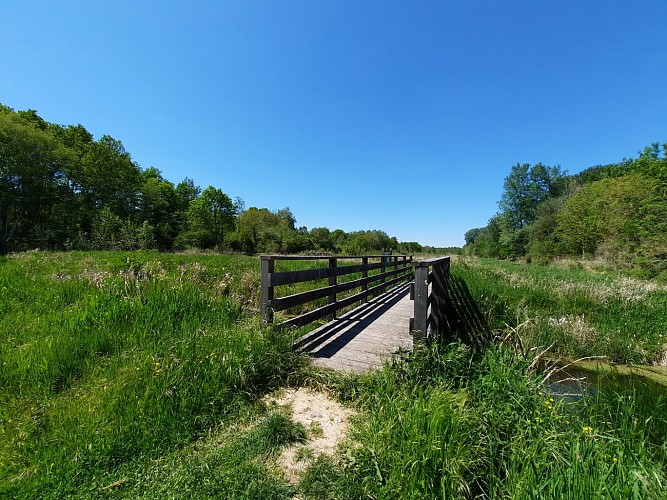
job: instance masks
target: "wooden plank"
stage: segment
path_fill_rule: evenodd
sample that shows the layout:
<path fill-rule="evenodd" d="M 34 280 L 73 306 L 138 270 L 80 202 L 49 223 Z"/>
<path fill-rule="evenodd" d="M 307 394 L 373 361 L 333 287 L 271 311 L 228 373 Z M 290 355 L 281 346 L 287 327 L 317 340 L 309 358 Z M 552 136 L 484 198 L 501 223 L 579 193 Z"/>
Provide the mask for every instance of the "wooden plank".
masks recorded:
<path fill-rule="evenodd" d="M 300 327 L 308 324 L 334 312 L 337 304 L 327 304 L 327 305 L 295 317 L 278 324 L 278 327 L 283 328 Z"/>
<path fill-rule="evenodd" d="M 318 328 L 300 339 L 300 350 L 309 353 L 313 358 L 313 364 L 341 371 L 356 373 L 364 373 L 381 367 L 383 362 L 388 359 L 398 350 L 412 350 L 412 337 L 406 327 L 413 311 L 412 304 L 409 299 L 407 286 L 403 285 L 401 289 L 379 297 L 342 316 L 333 322 Z"/>
<path fill-rule="evenodd" d="M 433 334 L 440 334 L 444 326 L 445 322 L 445 318 L 444 314 L 445 310 L 445 299 L 444 295 L 445 291 L 445 283 L 446 279 L 444 263 L 438 263 L 433 265 L 431 274 L 432 278 L 432 286 L 430 300 L 431 308 L 430 321 Z"/>
<path fill-rule="evenodd" d="M 283 297 L 274 298 L 271 302 L 274 311 L 280 311 L 319 299 L 329 296 L 332 292 L 339 293 L 359 287 L 363 284 L 361 279 L 320 288 Z"/>
<path fill-rule="evenodd" d="M 421 266 L 415 268 L 415 287 L 414 310 L 414 334 L 422 340 L 427 339 L 428 329 L 428 276 L 429 268 Z"/>
<path fill-rule="evenodd" d="M 274 311 L 280 311 L 329 296 L 334 292 L 341 293 L 359 287 L 363 290 L 367 289 L 369 283 L 373 283 L 381 279 L 380 275 L 373 276 L 350 281 L 295 294 L 283 297 L 273 298 L 271 304 Z M 403 276 L 400 271 L 412 271 L 407 267 L 405 270 L 390 271 L 385 273 L 385 277 L 391 277 L 398 274 L 402 278 L 406 279 L 413 278 L 405 272 Z"/>
<path fill-rule="evenodd" d="M 337 277 L 337 258 L 329 258 L 329 269 L 331 270 L 331 274 L 329 278 L 329 288 L 333 287 L 333 291 L 328 297 L 328 301 L 329 305 L 335 305 L 337 301 L 336 299 L 337 295 L 336 293 Z M 334 311 L 329 315 L 329 321 L 333 321 L 336 316 L 336 310 L 334 307 Z"/>
<path fill-rule="evenodd" d="M 350 260 L 366 258 L 374 258 L 379 259 L 386 256 L 384 255 L 351 255 L 347 256 L 319 255 L 314 256 L 312 255 L 262 255 L 261 259 L 277 261 L 281 260 L 286 261 L 302 260 L 304 261 L 327 260 L 330 258 L 334 257 L 340 260 Z M 412 257 L 401 254 L 401 257 Z"/>
<path fill-rule="evenodd" d="M 303 326 L 350 305 L 363 300 L 363 298 L 379 291 L 382 287 L 398 283 L 402 278 L 395 278 L 389 282 L 372 287 L 331 304 L 316 309 L 282 322 L 278 326 L 283 328 L 290 327 L 296 327 Z"/>
<path fill-rule="evenodd" d="M 345 266 L 334 269 L 328 268 L 324 268 L 305 270 L 275 272 L 270 275 L 270 283 L 272 287 L 303 282 L 330 278 L 332 276 L 341 276 L 358 272 L 363 272 L 363 265 L 358 265 L 354 266 Z M 382 264 L 368 264 L 367 270 L 382 269 Z M 409 266 L 398 268 L 401 269 L 409 269 Z"/>
<path fill-rule="evenodd" d="M 278 272 L 270 274 L 270 282 L 271 286 L 277 286 L 297 283 L 307 281 L 311 281 L 329 278 L 332 271 L 328 268 L 322 268 L 318 269 Z"/>
<path fill-rule="evenodd" d="M 369 258 L 365 257 L 362 260 L 362 277 L 361 282 L 362 280 L 361 289 L 362 291 L 366 291 L 368 287 L 368 259 Z M 363 302 L 367 302 L 367 296 L 365 296 L 363 300 Z"/>
<path fill-rule="evenodd" d="M 426 259 L 421 260 L 415 263 L 415 267 L 429 267 L 437 264 L 442 262 L 449 261 L 451 257 L 447 256 L 443 256 L 445 257 L 438 257 Z"/>

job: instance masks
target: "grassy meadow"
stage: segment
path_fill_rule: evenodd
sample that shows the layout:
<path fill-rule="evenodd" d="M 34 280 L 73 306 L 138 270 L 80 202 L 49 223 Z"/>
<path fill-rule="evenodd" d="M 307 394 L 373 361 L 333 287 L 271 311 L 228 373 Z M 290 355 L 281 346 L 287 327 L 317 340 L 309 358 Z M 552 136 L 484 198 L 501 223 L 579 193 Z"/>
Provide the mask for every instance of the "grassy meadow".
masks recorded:
<path fill-rule="evenodd" d="M 454 294 L 474 299 L 476 320 L 471 322 L 464 311 L 461 315 L 463 328 L 474 327 L 494 331 L 498 338 L 508 336 L 528 348 L 549 348 L 550 356 L 574 359 L 592 356 L 603 356 L 614 363 L 667 364 L 667 285 L 629 277 L 606 268 L 600 264 L 563 261 L 550 266 L 530 265 L 518 262 L 463 258 L 458 261 L 452 284 Z"/>
<path fill-rule="evenodd" d="M 554 267 L 460 259 L 452 267 L 450 320 L 454 333 L 448 340 L 395 360 L 379 372 L 360 377 L 313 369 L 304 358 L 291 352 L 291 335 L 258 327 L 259 258 L 207 254 L 179 255 L 148 252 L 32 252 L 0 257 L 0 497 L 7 498 L 398 498 L 663 498 L 667 487 L 667 400 L 664 387 L 641 379 L 631 383 L 616 373 L 601 375 L 599 388 L 576 399 L 551 393 L 534 358 L 605 356 L 616 363 L 664 363 L 667 319 L 667 291 L 660 285 L 628 278 L 603 269 L 588 270 L 573 262 Z M 289 482 L 277 465 L 277 454 L 287 446 L 312 439 L 315 434 L 266 402 L 265 396 L 281 388 L 307 386 L 330 395 L 357 411 L 348 437 L 335 456 L 310 457 L 297 485 Z"/>

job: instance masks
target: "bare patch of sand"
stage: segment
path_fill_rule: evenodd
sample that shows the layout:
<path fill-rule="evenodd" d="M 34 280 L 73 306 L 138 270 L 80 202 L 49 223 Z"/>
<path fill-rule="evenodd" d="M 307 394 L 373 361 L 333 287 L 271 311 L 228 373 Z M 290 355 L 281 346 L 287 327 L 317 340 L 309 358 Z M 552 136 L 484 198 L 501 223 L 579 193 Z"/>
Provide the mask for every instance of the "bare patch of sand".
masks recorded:
<path fill-rule="evenodd" d="M 354 414 L 353 410 L 344 407 L 324 393 L 305 388 L 284 390 L 269 398 L 269 402 L 290 409 L 292 420 L 303 425 L 308 430 L 309 438 L 305 444 L 289 447 L 282 452 L 278 459 L 278 464 L 290 482 L 296 484 L 299 479 L 299 474 L 308 464 L 311 460 L 323 454 L 333 455 L 338 444 L 346 438 L 349 425 L 349 418 Z"/>

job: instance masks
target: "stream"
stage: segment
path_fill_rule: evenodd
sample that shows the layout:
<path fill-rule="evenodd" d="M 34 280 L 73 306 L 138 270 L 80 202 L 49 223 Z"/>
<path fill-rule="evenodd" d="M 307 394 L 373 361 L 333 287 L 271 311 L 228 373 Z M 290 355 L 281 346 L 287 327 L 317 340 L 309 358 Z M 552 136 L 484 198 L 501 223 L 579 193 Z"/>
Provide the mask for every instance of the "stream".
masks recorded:
<path fill-rule="evenodd" d="M 550 373 L 545 382 L 551 392 L 556 396 L 564 397 L 576 400 L 581 399 L 585 394 L 594 395 L 601 391 L 611 391 L 622 393 L 637 391 L 659 394 L 665 394 L 667 390 L 666 380 L 667 372 L 666 367 L 616 365 L 598 362 L 567 365 L 566 363 L 558 364 L 551 362 L 546 362 L 539 369 L 545 376 Z"/>

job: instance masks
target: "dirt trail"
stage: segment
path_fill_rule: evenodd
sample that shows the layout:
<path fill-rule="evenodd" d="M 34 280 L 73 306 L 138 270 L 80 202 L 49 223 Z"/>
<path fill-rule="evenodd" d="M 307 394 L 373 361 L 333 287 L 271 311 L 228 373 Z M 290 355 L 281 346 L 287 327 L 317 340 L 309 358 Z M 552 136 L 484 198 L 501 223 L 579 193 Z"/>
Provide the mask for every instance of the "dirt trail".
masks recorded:
<path fill-rule="evenodd" d="M 290 482 L 294 484 L 298 482 L 300 473 L 308 464 L 311 460 L 322 454 L 333 455 L 337 445 L 346 438 L 349 418 L 354 414 L 353 410 L 344 407 L 324 393 L 305 388 L 284 390 L 278 397 L 269 398 L 278 406 L 290 406 L 292 420 L 301 424 L 308 430 L 309 438 L 305 444 L 287 448 L 283 451 L 278 460 L 279 465 Z"/>

